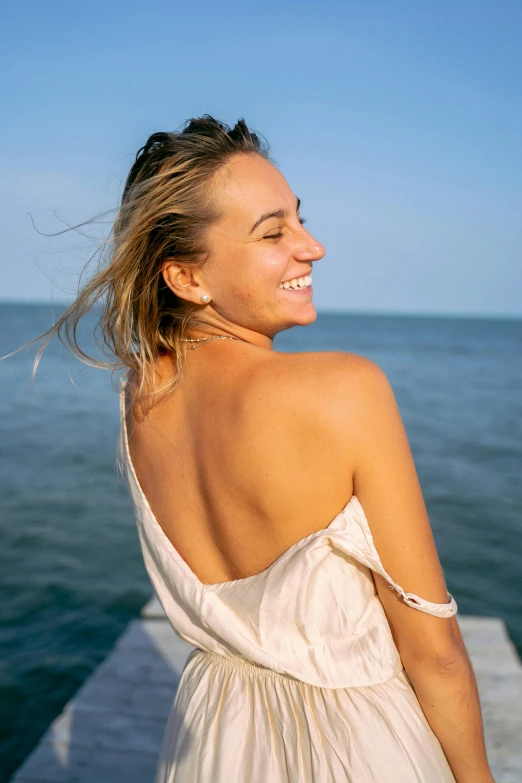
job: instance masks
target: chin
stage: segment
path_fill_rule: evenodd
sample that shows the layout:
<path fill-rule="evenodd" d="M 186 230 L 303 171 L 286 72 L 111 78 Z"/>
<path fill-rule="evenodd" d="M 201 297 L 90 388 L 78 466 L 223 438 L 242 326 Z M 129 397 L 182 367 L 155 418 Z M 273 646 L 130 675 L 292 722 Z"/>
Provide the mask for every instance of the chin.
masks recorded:
<path fill-rule="evenodd" d="M 307 307 L 303 307 L 300 311 L 292 313 L 289 319 L 289 326 L 286 328 L 290 328 L 293 326 L 306 326 L 316 321 L 317 317 L 317 312 L 315 307 L 311 302 Z"/>

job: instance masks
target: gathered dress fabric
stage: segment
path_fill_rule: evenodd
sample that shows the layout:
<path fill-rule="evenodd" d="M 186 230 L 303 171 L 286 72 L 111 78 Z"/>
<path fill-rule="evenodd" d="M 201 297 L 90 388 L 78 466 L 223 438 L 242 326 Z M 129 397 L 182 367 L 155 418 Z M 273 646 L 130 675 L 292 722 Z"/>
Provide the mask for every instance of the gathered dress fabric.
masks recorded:
<path fill-rule="evenodd" d="M 171 543 L 154 516 L 138 480 L 129 454 L 124 381 L 120 393 L 121 422 L 120 449 L 122 467 L 133 506 L 146 569 L 167 617 L 177 635 L 195 647 L 186 662 L 166 726 L 154 783 L 456 783 L 439 741 L 427 721 L 400 658 L 371 573 L 380 574 L 411 608 L 444 618 L 454 615 L 458 609 L 451 595 L 447 604 L 431 603 L 403 590 L 382 567 L 362 505 L 354 494 L 328 526 L 296 542 L 264 571 L 246 578 L 209 585 L 201 582 Z"/>

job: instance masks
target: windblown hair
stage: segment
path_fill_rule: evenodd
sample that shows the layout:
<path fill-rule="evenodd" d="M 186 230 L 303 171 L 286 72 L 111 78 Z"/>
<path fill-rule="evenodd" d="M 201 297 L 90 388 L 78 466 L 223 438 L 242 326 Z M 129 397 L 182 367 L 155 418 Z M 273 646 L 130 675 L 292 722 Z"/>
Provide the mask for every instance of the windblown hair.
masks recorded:
<path fill-rule="evenodd" d="M 222 208 L 213 197 L 212 181 L 222 166 L 235 155 L 256 153 L 269 160 L 269 146 L 265 139 L 248 128 L 241 118 L 233 128 L 205 113 L 202 117 L 187 120 L 179 131 L 154 133 L 140 149 L 126 180 L 120 206 L 108 240 L 102 250 L 96 271 L 84 285 L 80 283 L 75 301 L 67 307 L 53 326 L 38 338 L 44 341 L 37 354 L 35 371 L 47 344 L 55 335 L 79 359 L 89 365 L 115 370 L 126 368 L 135 370 L 137 379 L 136 399 L 147 396 L 143 392 L 152 378 L 155 359 L 166 353 L 172 356 L 175 372 L 171 380 L 151 393 L 151 397 L 174 388 L 180 382 L 186 359 L 186 343 L 181 341 L 195 325 L 203 323 L 198 317 L 200 306 L 177 297 L 165 283 L 162 274 L 163 262 L 170 260 L 201 268 L 209 254 L 206 237 L 209 227 L 219 219 Z M 95 339 L 108 361 L 95 360 L 81 348 L 77 340 L 79 320 L 95 307 L 102 310 L 95 327 Z"/>

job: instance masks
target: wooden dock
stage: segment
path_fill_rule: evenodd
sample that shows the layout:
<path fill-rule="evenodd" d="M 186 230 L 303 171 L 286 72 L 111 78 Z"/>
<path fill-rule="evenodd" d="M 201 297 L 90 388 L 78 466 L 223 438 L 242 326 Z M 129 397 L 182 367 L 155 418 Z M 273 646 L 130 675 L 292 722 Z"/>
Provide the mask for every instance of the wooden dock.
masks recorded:
<path fill-rule="evenodd" d="M 37 746 L 11 779 L 11 783 L 154 783 L 155 768 L 166 720 L 185 661 L 192 648 L 175 635 L 156 599 L 152 599 L 143 609 L 141 618 L 131 622 L 107 658 L 88 679 L 52 724 Z M 481 699 L 489 758 L 497 783 L 522 783 L 522 664 L 501 619 L 490 617 L 459 616 L 459 622 L 477 678 Z"/>

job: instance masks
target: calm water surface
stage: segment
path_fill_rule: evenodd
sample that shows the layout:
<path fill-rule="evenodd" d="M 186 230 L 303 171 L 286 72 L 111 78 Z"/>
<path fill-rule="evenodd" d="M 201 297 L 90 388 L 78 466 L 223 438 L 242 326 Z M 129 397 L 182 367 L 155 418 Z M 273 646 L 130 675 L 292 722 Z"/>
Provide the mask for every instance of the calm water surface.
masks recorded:
<path fill-rule="evenodd" d="M 114 463 L 118 430 L 118 401 L 109 373 L 80 367 L 57 343 L 48 349 L 38 371 L 34 392 L 30 387 L 31 350 L 0 363 L 0 696 L 0 783 L 4 783 L 87 676 L 106 655 L 117 638 L 152 593 L 143 565 L 129 500 Z M 276 338 L 275 347 L 281 351 L 340 350 L 366 355 L 381 366 L 392 383 L 408 434 L 448 584 L 463 613 L 503 617 L 518 648 L 522 651 L 522 321 L 321 314 L 313 325 L 283 333 Z M 0 305 L 0 354 L 8 353 L 50 325 L 53 308 L 41 305 Z"/>

